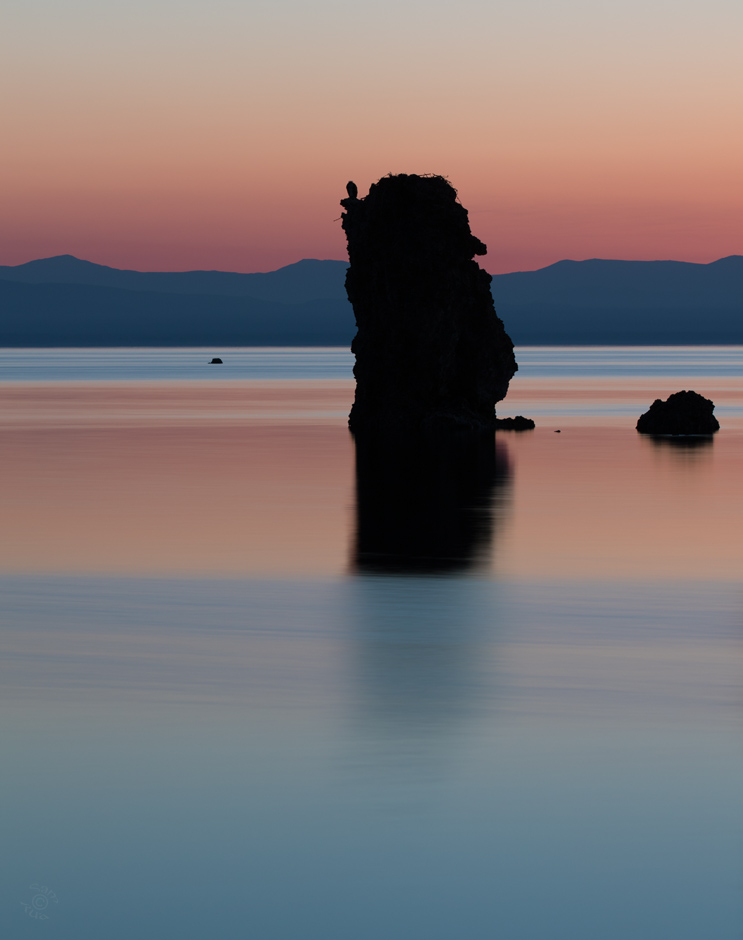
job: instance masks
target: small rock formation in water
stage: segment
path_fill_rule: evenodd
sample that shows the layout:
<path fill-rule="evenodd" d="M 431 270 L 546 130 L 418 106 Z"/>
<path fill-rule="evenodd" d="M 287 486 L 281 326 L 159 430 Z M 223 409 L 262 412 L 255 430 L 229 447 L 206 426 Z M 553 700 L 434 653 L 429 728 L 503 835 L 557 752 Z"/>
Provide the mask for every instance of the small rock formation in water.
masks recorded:
<path fill-rule="evenodd" d="M 223 360 L 222 359 L 218 357 L 214 357 L 210 362 L 210 364 L 223 364 Z"/>
<path fill-rule="evenodd" d="M 529 419 L 521 415 L 518 415 L 514 417 L 496 418 L 495 423 L 496 428 L 502 430 L 510 430 L 519 431 L 532 430 L 536 427 L 533 419 Z"/>
<path fill-rule="evenodd" d="M 346 279 L 346 291 L 354 309 L 358 331 L 351 346 L 355 356 L 356 397 L 348 421 L 353 432 L 375 427 L 396 430 L 456 428 L 489 430 L 495 427 L 495 404 L 504 398 L 517 367 L 511 341 L 495 311 L 490 290 L 491 276 L 479 267 L 473 256 L 486 254 L 486 246 L 471 233 L 466 209 L 457 200 L 457 192 L 442 176 L 389 175 L 370 187 L 367 197 L 359 198 L 354 183 L 347 184 L 348 198 L 342 200 L 342 224 L 347 237 L 350 264 Z"/>
<path fill-rule="evenodd" d="M 682 390 L 669 396 L 665 402 L 657 398 L 647 411 L 639 419 L 636 426 L 637 432 L 655 435 L 710 435 L 719 430 L 720 425 L 713 413 L 715 405 L 712 401 L 693 391 Z"/>

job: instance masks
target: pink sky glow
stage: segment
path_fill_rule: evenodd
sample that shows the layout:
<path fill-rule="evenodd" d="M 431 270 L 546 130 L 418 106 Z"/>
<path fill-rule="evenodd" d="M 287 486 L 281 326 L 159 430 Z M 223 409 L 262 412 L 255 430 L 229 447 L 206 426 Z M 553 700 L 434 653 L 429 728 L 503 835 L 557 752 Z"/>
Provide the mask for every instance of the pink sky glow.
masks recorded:
<path fill-rule="evenodd" d="M 739 49 L 743 12 L 738 0 L 609 2 L 525 0 L 494 5 L 468 0 L 454 8 L 440 1 L 341 5 L 337 0 L 241 4 L 232 0 L 97 4 L 90 0 L 11 2 L 9 27 L 0 36 L 0 85 L 3 97 L 3 152 L 0 161 L 0 263 L 14 264 L 64 252 L 104 264 L 148 270 L 221 269 L 241 271 L 269 270 L 305 257 L 345 258 L 338 203 L 350 178 L 364 191 L 387 172 L 441 172 L 457 187 L 476 233 L 490 248 L 484 264 L 492 273 L 537 268 L 564 258 L 677 259 L 704 262 L 743 251 L 743 123 L 738 119 L 743 60 Z"/>

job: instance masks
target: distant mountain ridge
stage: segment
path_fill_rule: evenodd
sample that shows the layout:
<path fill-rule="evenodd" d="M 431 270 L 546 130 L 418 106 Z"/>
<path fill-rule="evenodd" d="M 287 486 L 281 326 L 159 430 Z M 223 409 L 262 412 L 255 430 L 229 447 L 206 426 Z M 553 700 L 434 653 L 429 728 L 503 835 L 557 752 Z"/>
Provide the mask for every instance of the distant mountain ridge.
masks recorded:
<path fill-rule="evenodd" d="M 594 259 L 580 262 L 565 260 L 535 271 L 496 275 L 493 279 L 493 293 L 499 303 L 522 305 L 551 303 L 557 306 L 595 306 L 603 308 L 634 306 L 646 308 L 657 306 L 691 306 L 702 303 L 724 306 L 740 306 L 743 299 L 743 256 L 734 255 L 706 264 L 672 261 L 629 261 Z"/>
<path fill-rule="evenodd" d="M 0 266 L 0 279 L 39 284 L 80 284 L 140 291 L 153 291 L 163 293 L 242 297 L 284 303 L 303 303 L 310 300 L 325 299 L 346 300 L 344 281 L 347 262 L 306 259 L 271 272 L 247 274 L 217 271 L 161 272 L 145 272 L 118 269 L 78 259 L 70 254 L 32 261 L 16 266 Z"/>
<path fill-rule="evenodd" d="M 0 266 L 0 346 L 211 345 L 348 345 L 355 331 L 353 313 L 344 293 L 345 261 L 306 259 L 267 273 L 244 274 L 218 271 L 148 272 L 121 270 L 63 255 L 14 266 Z M 515 344 L 743 344 L 743 256 L 732 256 L 707 264 L 670 261 L 561 261 L 540 270 L 494 275 L 492 287 L 496 308 Z"/>

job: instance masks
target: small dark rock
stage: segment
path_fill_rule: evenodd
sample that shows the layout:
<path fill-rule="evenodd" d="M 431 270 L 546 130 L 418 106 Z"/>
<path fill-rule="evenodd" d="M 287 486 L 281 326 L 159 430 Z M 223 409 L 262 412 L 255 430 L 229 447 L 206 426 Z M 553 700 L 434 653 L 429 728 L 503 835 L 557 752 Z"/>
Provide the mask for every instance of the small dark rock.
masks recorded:
<path fill-rule="evenodd" d="M 209 364 L 223 364 L 223 360 L 222 359 L 218 357 L 214 357 Z"/>
<path fill-rule="evenodd" d="M 710 435 L 719 430 L 720 425 L 713 413 L 715 405 L 712 401 L 693 391 L 682 390 L 669 396 L 665 402 L 657 398 L 647 411 L 639 419 L 636 426 L 637 432 L 655 435 Z"/>
<path fill-rule="evenodd" d="M 531 430 L 535 428 L 535 423 L 533 419 L 529 419 L 521 415 L 514 416 L 516 417 L 497 418 L 495 422 L 496 429 L 503 430 L 509 430 L 520 431 Z"/>

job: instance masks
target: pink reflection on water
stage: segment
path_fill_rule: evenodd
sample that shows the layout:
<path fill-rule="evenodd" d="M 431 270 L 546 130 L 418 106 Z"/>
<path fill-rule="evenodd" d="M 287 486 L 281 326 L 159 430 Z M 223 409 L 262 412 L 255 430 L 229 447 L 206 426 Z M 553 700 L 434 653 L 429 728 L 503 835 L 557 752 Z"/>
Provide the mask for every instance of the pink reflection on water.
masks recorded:
<path fill-rule="evenodd" d="M 327 413 L 347 413 L 348 392 L 320 384 L 285 388 L 104 385 L 2 388 L 2 448 L 0 514 L 4 530 L 14 535 L 0 546 L 0 570 L 7 572 L 40 572 L 141 574 L 198 574 L 218 576 L 312 574 L 343 570 L 347 561 L 349 520 L 353 502 L 352 450 L 343 417 L 327 417 Z"/>
<path fill-rule="evenodd" d="M 82 573 L 142 575 L 309 577 L 344 575 L 348 570 L 353 541 L 355 496 L 353 444 L 345 425 L 354 385 L 348 381 L 0 384 L 0 521 L 7 536 L 0 545 L 0 573 Z M 552 410 L 534 432 L 497 434 L 513 467 L 513 479 L 495 525 L 492 573 L 499 577 L 602 579 L 634 578 L 737 579 L 743 566 L 742 422 L 740 418 L 720 416 L 724 427 L 711 445 L 690 449 L 657 444 L 636 434 L 633 423 L 654 397 L 679 389 L 679 381 L 665 377 L 652 384 L 649 379 L 554 379 L 517 381 L 499 413 L 530 413 L 525 403 Z M 723 407 L 743 404 L 743 380 L 710 378 L 683 384 L 711 395 Z M 621 413 L 600 413 L 601 402 L 619 406 Z"/>

